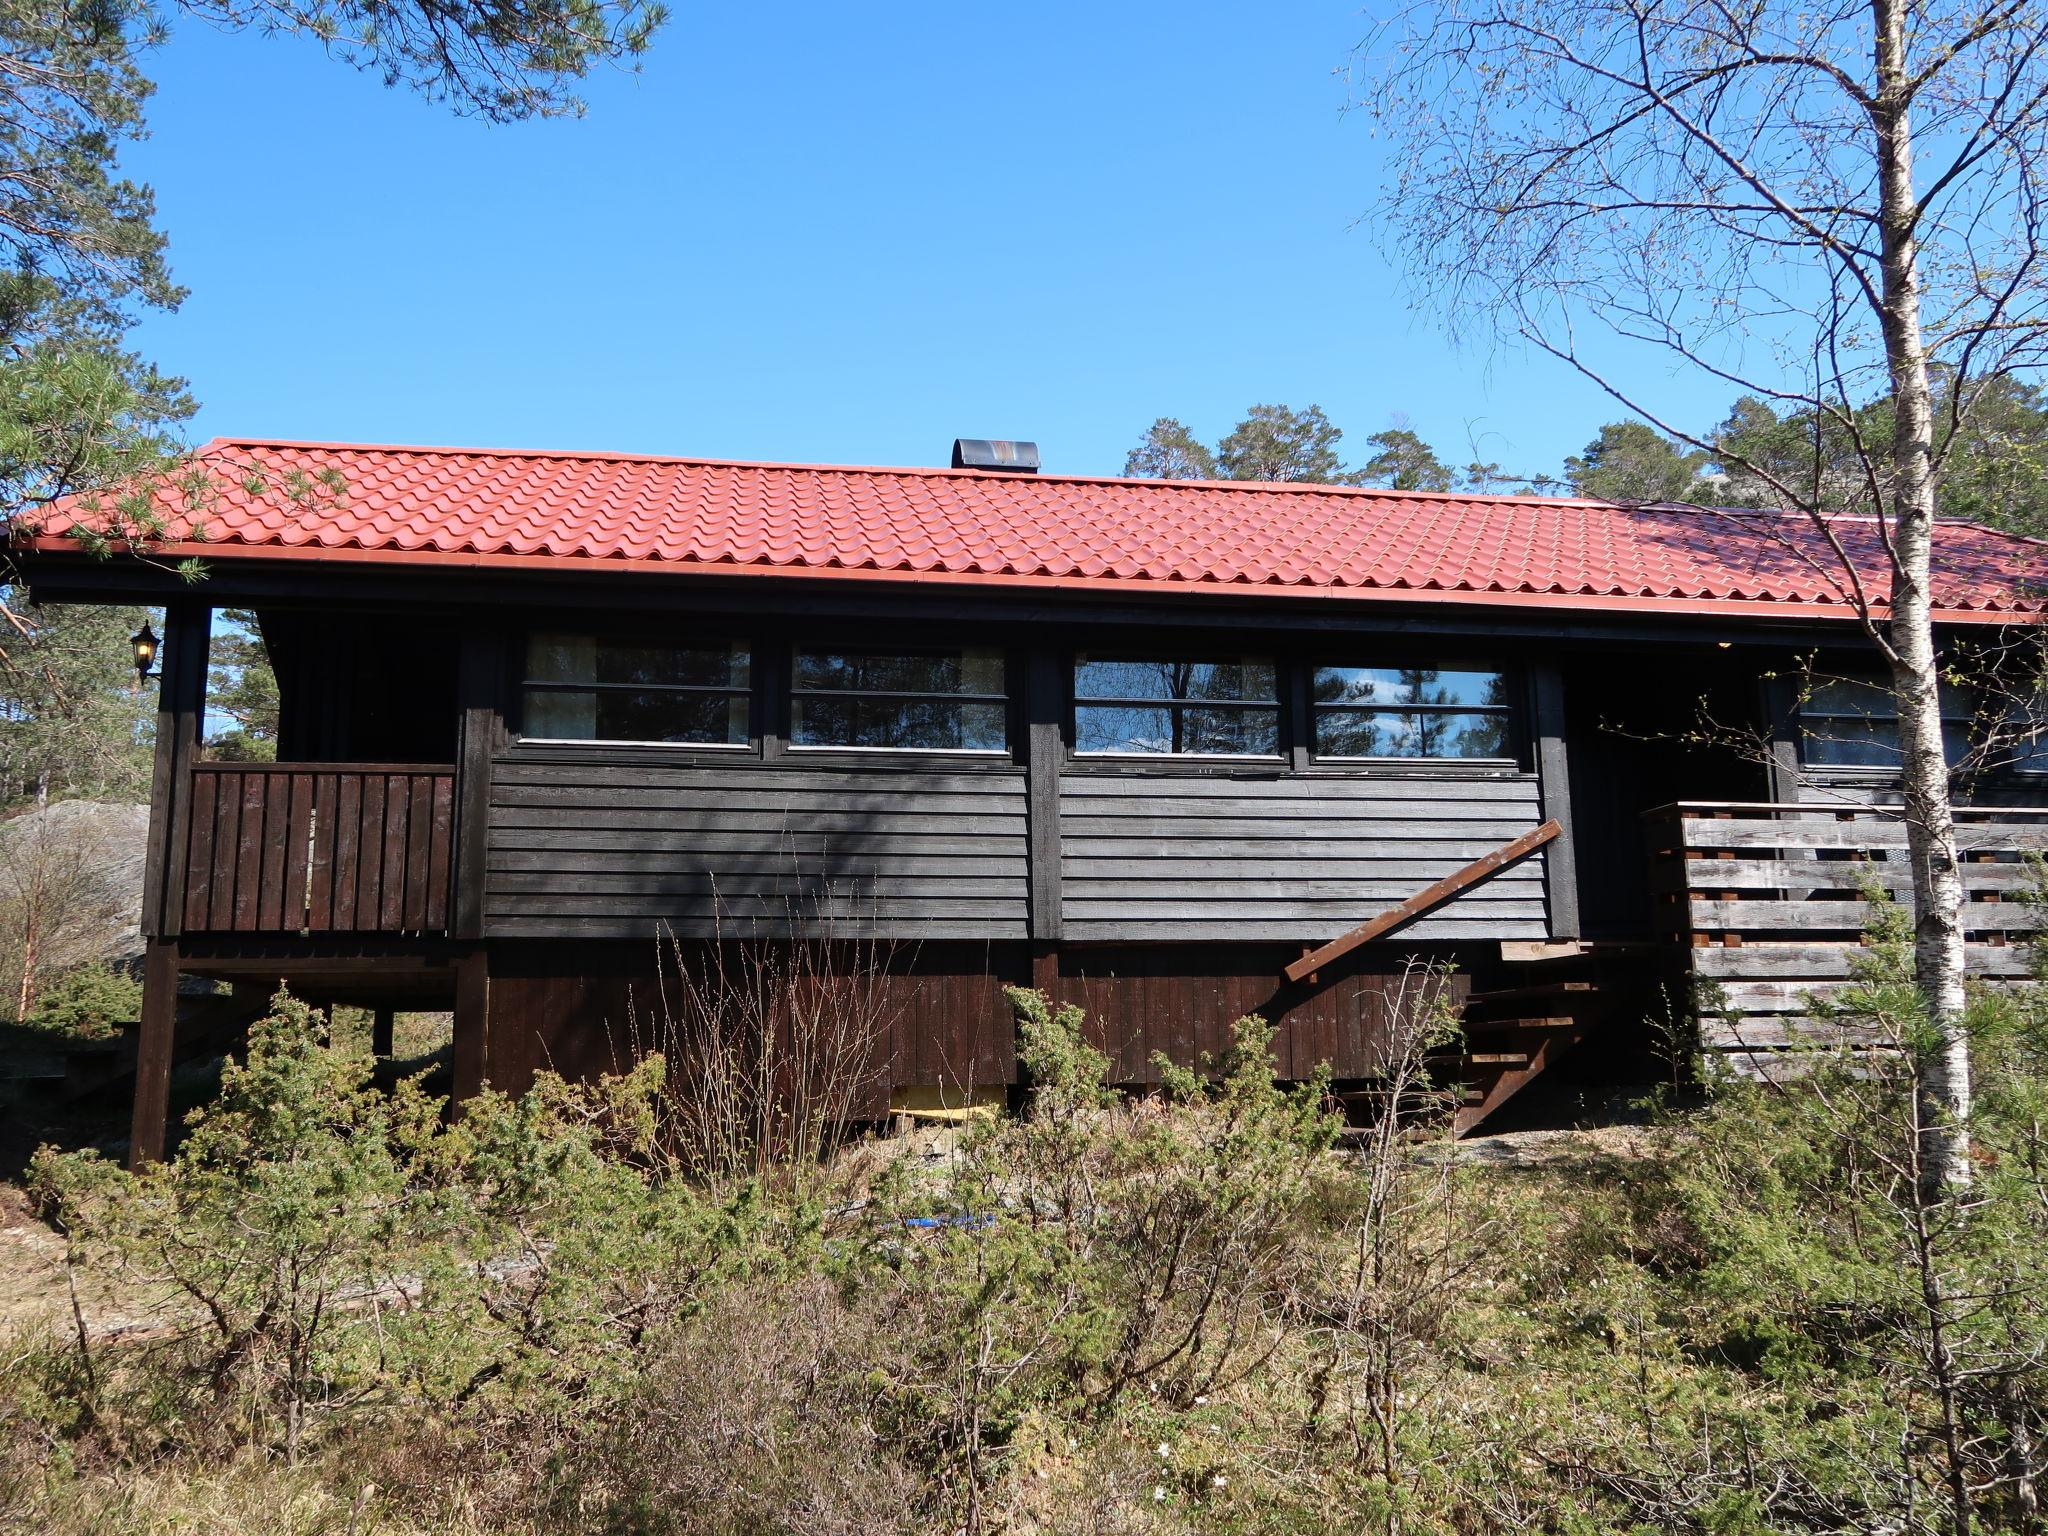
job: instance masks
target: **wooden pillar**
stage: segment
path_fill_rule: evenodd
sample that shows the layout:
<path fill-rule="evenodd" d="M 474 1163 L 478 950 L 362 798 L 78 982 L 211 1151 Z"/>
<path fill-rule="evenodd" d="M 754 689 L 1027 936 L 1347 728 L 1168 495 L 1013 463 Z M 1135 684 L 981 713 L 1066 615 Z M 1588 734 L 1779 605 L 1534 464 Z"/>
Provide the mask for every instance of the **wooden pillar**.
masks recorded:
<path fill-rule="evenodd" d="M 1558 822 L 1561 832 L 1544 850 L 1545 892 L 1552 940 L 1574 940 L 1581 936 L 1574 830 L 1572 819 L 1564 687 L 1561 673 L 1555 662 L 1541 662 L 1532 669 L 1535 766 L 1538 772 L 1543 818 Z"/>
<path fill-rule="evenodd" d="M 458 752 L 454 876 L 451 896 L 450 933 L 457 940 L 481 940 L 484 929 L 484 876 L 488 843 L 488 817 L 493 761 L 503 739 L 502 687 L 504 664 L 504 637 L 492 631 L 467 631 L 462 637 L 458 669 Z"/>
<path fill-rule="evenodd" d="M 480 944 L 456 960 L 456 992 L 453 1025 L 453 1096 L 457 1104 L 480 1093 L 489 1080 L 489 970 L 487 949 Z"/>
<path fill-rule="evenodd" d="M 1767 792 L 1771 800 L 1778 803 L 1791 803 L 1800 800 L 1803 782 L 1798 714 L 1800 687 L 1793 677 L 1781 674 L 1760 680 L 1759 690 L 1768 747 Z"/>
<path fill-rule="evenodd" d="M 191 766 L 196 759 L 203 726 L 211 612 L 203 602 L 181 598 L 166 605 L 152 778 L 150 831 L 145 854 L 141 930 L 145 938 L 144 992 L 139 1034 L 129 1158 L 131 1168 L 162 1158 L 166 1143 L 170 1073 L 175 1051 L 180 935 L 184 909 Z"/>
<path fill-rule="evenodd" d="M 166 606 L 151 796 L 151 825 L 145 860 L 142 929 L 145 938 L 175 938 L 181 931 L 184 902 L 185 832 L 189 813 L 191 764 L 196 760 L 203 727 L 211 613 L 203 603 L 181 599 Z"/>
<path fill-rule="evenodd" d="M 156 939 L 146 942 L 143 991 L 138 1043 L 128 1165 L 132 1170 L 162 1159 L 166 1144 L 170 1074 L 173 1060 L 178 1002 L 179 948 L 175 939 Z"/>
<path fill-rule="evenodd" d="M 1025 683 L 1027 808 L 1030 937 L 1040 941 L 1055 941 L 1060 937 L 1062 916 L 1060 798 L 1060 781 L 1064 763 L 1063 717 L 1064 699 L 1059 655 L 1035 650 L 1028 658 Z"/>
<path fill-rule="evenodd" d="M 372 1024 L 372 1052 L 374 1057 L 381 1060 L 390 1058 L 394 1053 L 394 1036 L 395 1010 L 388 1006 L 380 1006 L 374 1010 Z"/>
<path fill-rule="evenodd" d="M 1058 944 L 1062 929 L 1062 909 L 1060 781 L 1064 766 L 1065 692 L 1061 653 L 1035 649 L 1027 659 L 1025 686 L 1029 932 L 1032 940 L 1031 985 L 1056 1005 L 1058 1001 Z"/>

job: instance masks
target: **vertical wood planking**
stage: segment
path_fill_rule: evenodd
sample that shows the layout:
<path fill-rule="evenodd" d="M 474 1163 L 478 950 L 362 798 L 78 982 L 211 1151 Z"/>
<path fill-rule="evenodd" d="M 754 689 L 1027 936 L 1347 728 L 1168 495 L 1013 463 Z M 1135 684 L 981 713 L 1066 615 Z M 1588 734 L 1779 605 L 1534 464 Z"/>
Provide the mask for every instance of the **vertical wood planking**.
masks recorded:
<path fill-rule="evenodd" d="M 355 907 L 360 876 L 360 844 L 363 825 L 364 780 L 359 775 L 338 775 L 337 780 L 334 831 L 334 882 L 331 923 L 335 930 L 346 931 L 355 928 Z"/>
<path fill-rule="evenodd" d="M 409 837 L 410 781 L 405 775 L 385 775 L 385 813 L 383 823 L 383 860 L 380 878 L 379 899 L 373 908 L 367 926 L 379 931 L 401 931 L 404 925 L 404 905 Z"/>
<path fill-rule="evenodd" d="M 423 925 L 430 931 L 440 931 L 448 927 L 453 863 L 453 837 L 455 814 L 455 784 L 452 777 L 436 775 L 432 781 L 431 840 L 427 900 Z"/>
<path fill-rule="evenodd" d="M 281 903 L 282 927 L 296 933 L 306 927 L 308 872 L 312 823 L 312 796 L 313 776 L 305 772 L 289 775 L 289 808 L 285 834 L 286 843 Z"/>
<path fill-rule="evenodd" d="M 185 881 L 183 928 L 202 932 L 210 926 L 210 899 L 213 888 L 211 877 L 216 832 L 218 775 L 195 772 L 192 776 L 186 868 L 190 873 Z"/>
<path fill-rule="evenodd" d="M 385 779 L 380 773 L 362 776 L 360 797 L 361 819 L 356 831 L 356 876 L 355 899 L 349 918 L 350 928 L 359 931 L 374 931 L 380 914 L 385 841 Z"/>
<path fill-rule="evenodd" d="M 263 782 L 265 798 L 257 926 L 264 931 L 277 932 L 286 929 L 286 868 L 289 862 L 290 775 L 280 773 L 252 775 Z"/>
<path fill-rule="evenodd" d="M 259 925 L 263 856 L 262 828 L 264 823 L 265 775 L 243 772 L 238 775 L 240 814 L 233 925 L 236 931 L 255 931 Z"/>
<path fill-rule="evenodd" d="M 336 838 L 338 775 L 321 772 L 314 777 L 307 927 L 314 931 L 329 931 L 333 925 L 335 881 L 337 877 Z"/>
<path fill-rule="evenodd" d="M 426 928 L 432 863 L 434 778 L 430 775 L 416 774 L 410 777 L 408 788 L 406 875 L 403 908 L 403 926 L 406 931 L 419 932 Z"/>
<path fill-rule="evenodd" d="M 177 851 L 185 882 L 174 905 L 182 927 L 195 932 L 437 932 L 447 928 L 454 859 L 455 779 L 451 769 L 242 767 L 202 764 L 191 768 L 184 797 L 185 840 Z"/>

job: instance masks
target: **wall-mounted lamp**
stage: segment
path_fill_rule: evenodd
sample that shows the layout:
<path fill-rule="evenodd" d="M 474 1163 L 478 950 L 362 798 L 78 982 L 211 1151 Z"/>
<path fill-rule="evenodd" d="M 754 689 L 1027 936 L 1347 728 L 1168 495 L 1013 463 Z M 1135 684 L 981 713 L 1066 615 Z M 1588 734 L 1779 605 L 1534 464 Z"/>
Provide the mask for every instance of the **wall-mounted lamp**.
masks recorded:
<path fill-rule="evenodd" d="M 144 626 L 130 638 L 139 682 L 147 680 L 151 675 L 158 653 L 159 641 L 146 619 Z"/>

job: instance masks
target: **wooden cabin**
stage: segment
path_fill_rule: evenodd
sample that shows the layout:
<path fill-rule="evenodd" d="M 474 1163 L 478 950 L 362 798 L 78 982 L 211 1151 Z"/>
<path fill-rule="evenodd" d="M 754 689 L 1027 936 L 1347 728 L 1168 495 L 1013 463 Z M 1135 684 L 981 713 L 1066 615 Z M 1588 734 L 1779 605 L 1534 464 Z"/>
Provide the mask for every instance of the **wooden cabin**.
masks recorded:
<path fill-rule="evenodd" d="M 686 963 L 720 945 L 826 939 L 883 954 L 892 1001 L 876 1079 L 878 1103 L 1001 1090 L 1017 1073 L 1005 984 L 1030 983 L 1082 1004 L 1127 1079 L 1222 1044 L 1231 1019 L 1256 1010 L 1276 1021 L 1282 1071 L 1373 1077 L 1391 990 L 1410 956 L 1455 960 L 1472 1027 L 1470 1124 L 1588 1031 L 1604 999 L 1626 1024 L 1602 1049 L 1630 1049 L 1658 966 L 1743 983 L 1775 1046 L 1797 1040 L 1805 987 L 1843 974 L 1859 872 L 1903 839 L 1883 814 L 1895 738 L 1881 697 L 1852 686 L 1873 668 L 1838 563 L 1799 517 L 1586 501 L 1042 475 L 1008 445 L 960 445 L 952 469 L 818 467 L 649 457 L 219 440 L 197 453 L 204 490 L 165 486 L 166 532 L 147 557 L 94 558 L 66 533 L 77 507 L 13 534 L 36 601 L 161 604 L 166 612 L 146 907 L 146 1000 L 136 1079 L 136 1155 L 159 1153 L 184 974 L 380 1008 L 453 1009 L 457 1092 L 611 1065 L 630 1014 L 651 1006 L 661 936 Z M 210 762 L 202 745 L 210 614 L 254 610 L 283 693 L 276 763 Z M 2013 970 L 2018 848 L 2040 840 L 2048 755 L 2024 747 L 1978 775 L 1971 792 L 2011 808 L 1971 822 L 1985 965 Z M 2033 622 L 2036 544 L 1958 522 L 1940 528 L 1937 607 L 1950 634 Z M 1872 524 L 1841 518 L 1833 529 L 1881 595 L 1884 569 Z M 1802 657 L 1849 683 L 1796 687 Z"/>

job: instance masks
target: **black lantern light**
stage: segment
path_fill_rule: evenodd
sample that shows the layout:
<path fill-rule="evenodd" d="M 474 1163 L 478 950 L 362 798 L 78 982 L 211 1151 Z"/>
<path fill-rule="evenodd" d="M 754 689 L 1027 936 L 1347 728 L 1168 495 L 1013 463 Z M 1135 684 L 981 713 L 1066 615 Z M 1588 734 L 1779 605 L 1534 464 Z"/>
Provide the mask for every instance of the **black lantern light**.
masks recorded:
<path fill-rule="evenodd" d="M 157 658 L 159 641 L 146 619 L 144 626 L 130 638 L 139 681 L 150 677 Z"/>

